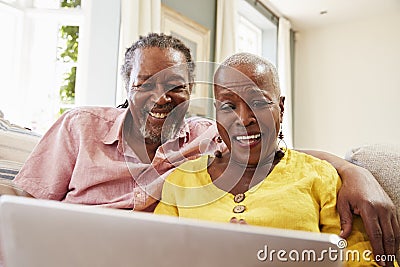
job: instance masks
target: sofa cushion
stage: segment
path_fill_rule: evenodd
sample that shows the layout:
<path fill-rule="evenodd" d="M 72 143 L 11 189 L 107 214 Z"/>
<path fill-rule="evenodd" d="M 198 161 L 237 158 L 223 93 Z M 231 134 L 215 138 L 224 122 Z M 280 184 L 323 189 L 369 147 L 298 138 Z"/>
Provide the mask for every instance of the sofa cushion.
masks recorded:
<path fill-rule="evenodd" d="M 366 145 L 354 148 L 345 155 L 347 160 L 355 164 L 363 167 L 369 170 L 374 176 L 392 200 L 397 208 L 399 215 L 400 213 L 400 145 L 386 144 L 374 144 L 370 145 Z"/>
<path fill-rule="evenodd" d="M 0 160 L 0 178 L 7 179 L 15 179 L 13 178 L 17 175 L 23 164 L 18 162 L 4 160 Z"/>
<path fill-rule="evenodd" d="M 12 124 L 6 120 L 0 117 L 0 178 L 13 179 L 20 169 L 33 149 L 40 139 L 41 137 L 40 135 L 22 127 Z"/>

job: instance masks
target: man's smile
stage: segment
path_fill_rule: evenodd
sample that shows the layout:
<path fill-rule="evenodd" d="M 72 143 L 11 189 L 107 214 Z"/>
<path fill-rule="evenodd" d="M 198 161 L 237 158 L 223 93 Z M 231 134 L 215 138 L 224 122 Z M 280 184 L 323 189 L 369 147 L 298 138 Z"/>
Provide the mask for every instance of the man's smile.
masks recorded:
<path fill-rule="evenodd" d="M 157 119 L 163 119 L 167 117 L 170 112 L 154 112 L 150 111 L 149 114 L 151 116 Z"/>

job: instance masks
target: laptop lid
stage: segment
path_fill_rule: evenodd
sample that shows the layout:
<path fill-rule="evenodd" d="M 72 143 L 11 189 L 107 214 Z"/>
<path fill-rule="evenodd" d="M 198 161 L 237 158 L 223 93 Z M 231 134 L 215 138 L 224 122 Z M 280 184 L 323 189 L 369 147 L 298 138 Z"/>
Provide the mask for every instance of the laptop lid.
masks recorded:
<path fill-rule="evenodd" d="M 330 258 L 328 251 L 339 250 L 337 244 L 340 240 L 336 235 L 277 229 L 225 223 L 216 223 L 136 212 L 118 210 L 50 201 L 3 195 L 0 199 L 0 234 L 3 257 L 7 267 L 34 266 L 42 267 L 65 266 L 175 266 L 238 266 L 341 266 L 341 260 Z M 340 252 L 334 253 L 337 257 Z"/>

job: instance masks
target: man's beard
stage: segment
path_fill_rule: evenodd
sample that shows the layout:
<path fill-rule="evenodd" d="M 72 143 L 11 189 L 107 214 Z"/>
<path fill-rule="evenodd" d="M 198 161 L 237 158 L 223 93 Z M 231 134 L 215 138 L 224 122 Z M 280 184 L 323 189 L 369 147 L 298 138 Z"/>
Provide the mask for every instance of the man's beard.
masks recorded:
<path fill-rule="evenodd" d="M 145 114 L 142 118 L 143 121 L 141 123 L 140 132 L 144 138 L 147 144 L 155 144 L 164 143 L 169 140 L 175 137 L 181 126 L 184 119 L 184 114 L 183 110 L 185 107 L 179 106 L 177 107 L 169 107 L 171 110 L 166 120 L 162 125 L 158 125 L 150 126 L 146 121 L 149 115 L 148 111 L 143 112 Z"/>
<path fill-rule="evenodd" d="M 164 143 L 169 140 L 173 138 L 176 134 L 179 128 L 180 124 L 176 123 L 173 124 L 168 126 L 159 126 L 148 128 L 144 122 L 140 128 L 140 132 L 145 139 L 145 142 L 149 144 L 153 144 Z"/>

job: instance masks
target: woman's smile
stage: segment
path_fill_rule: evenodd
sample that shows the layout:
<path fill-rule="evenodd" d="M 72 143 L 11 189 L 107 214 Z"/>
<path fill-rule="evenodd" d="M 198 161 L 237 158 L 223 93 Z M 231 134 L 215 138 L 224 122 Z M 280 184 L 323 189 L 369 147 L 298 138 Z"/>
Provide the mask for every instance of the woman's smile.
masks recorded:
<path fill-rule="evenodd" d="M 258 134 L 244 135 L 239 135 L 233 136 L 233 142 L 242 147 L 248 148 L 252 148 L 259 144 L 261 141 L 261 133 L 256 133 Z"/>

